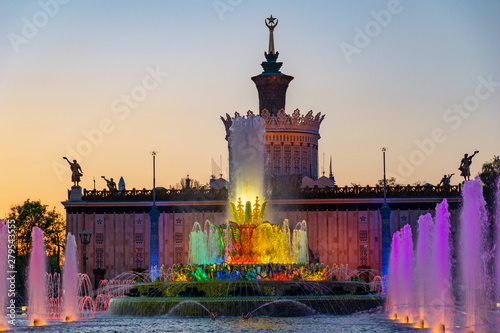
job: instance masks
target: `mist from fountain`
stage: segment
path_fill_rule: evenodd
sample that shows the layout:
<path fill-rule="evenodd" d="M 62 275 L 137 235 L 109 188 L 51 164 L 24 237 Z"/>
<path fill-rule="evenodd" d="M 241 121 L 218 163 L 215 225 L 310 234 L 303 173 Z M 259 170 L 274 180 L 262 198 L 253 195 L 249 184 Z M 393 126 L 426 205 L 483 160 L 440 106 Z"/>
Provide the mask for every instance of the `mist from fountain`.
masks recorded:
<path fill-rule="evenodd" d="M 65 253 L 65 258 L 63 278 L 63 288 L 64 292 L 63 307 L 63 312 L 62 316 L 65 321 L 72 321 L 78 319 L 78 287 L 79 281 L 77 269 L 76 250 L 77 245 L 74 235 L 68 232 Z"/>
<path fill-rule="evenodd" d="M 33 325 L 36 326 L 44 324 L 47 314 L 46 302 L 47 298 L 46 287 L 46 255 L 44 243 L 44 235 L 42 230 L 35 226 L 32 230 L 32 244 L 29 264 L 28 281 L 28 317 L 33 320 Z"/>
<path fill-rule="evenodd" d="M 7 279 L 7 275 L 8 241 L 8 227 L 4 223 L 0 222 L 0 331 L 7 328 L 6 312 L 5 311 L 7 307 L 8 286 L 9 282 Z"/>
<path fill-rule="evenodd" d="M 460 235 L 461 249 L 459 257 L 460 263 L 461 277 L 463 285 L 466 322 L 466 326 L 470 328 L 475 328 L 476 322 L 476 318 L 485 316 L 480 305 L 484 305 L 488 302 L 485 298 L 485 288 L 486 284 L 485 267 L 483 260 L 483 255 L 485 251 L 485 228 L 487 225 L 487 215 L 485 207 L 486 203 L 483 197 L 483 185 L 478 176 L 475 180 L 465 181 L 463 189 L 463 203 L 462 212 L 460 218 Z"/>

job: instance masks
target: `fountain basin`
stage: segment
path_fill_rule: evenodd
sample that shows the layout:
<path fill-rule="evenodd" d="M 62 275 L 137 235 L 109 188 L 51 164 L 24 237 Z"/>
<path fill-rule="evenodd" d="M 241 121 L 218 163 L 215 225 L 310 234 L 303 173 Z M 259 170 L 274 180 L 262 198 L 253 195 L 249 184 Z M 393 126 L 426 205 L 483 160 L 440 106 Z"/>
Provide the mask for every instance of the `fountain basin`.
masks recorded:
<path fill-rule="evenodd" d="M 315 281 L 274 281 L 240 282 L 200 281 L 196 282 L 165 282 L 145 284 L 138 287 L 133 295 L 141 294 L 141 297 L 118 297 L 111 300 L 108 310 L 112 315 L 158 316 L 167 314 L 181 316 L 207 316 L 211 313 L 216 313 L 220 316 L 239 316 L 250 313 L 254 316 L 271 316 L 276 317 L 299 316 L 307 316 L 317 314 L 350 314 L 375 308 L 384 304 L 386 296 L 369 293 L 369 285 L 361 282 Z"/>

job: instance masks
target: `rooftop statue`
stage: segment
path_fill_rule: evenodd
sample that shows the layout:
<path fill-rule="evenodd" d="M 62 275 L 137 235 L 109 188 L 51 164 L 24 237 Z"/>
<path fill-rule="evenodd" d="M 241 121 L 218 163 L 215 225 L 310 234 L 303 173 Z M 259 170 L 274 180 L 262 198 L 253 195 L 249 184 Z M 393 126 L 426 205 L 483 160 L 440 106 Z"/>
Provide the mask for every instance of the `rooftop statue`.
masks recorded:
<path fill-rule="evenodd" d="M 67 160 L 67 161 L 70 165 L 70 166 L 72 173 L 72 181 L 74 182 L 74 186 L 79 186 L 80 179 L 83 174 L 83 172 L 80 166 L 75 159 L 73 162 L 70 162 L 67 157 L 63 157 L 63 159 Z"/>
<path fill-rule="evenodd" d="M 104 177 L 106 176 L 101 176 L 106 182 L 109 190 L 111 191 L 115 191 L 117 188 L 116 189 L 116 184 L 113 179 L 114 178 L 110 178 L 109 180 Z"/>
<path fill-rule="evenodd" d="M 465 177 L 464 178 L 464 182 L 466 180 L 470 180 L 470 166 L 472 162 L 472 159 L 479 151 L 476 150 L 473 155 L 469 156 L 467 155 L 469 154 L 464 154 L 464 158 L 461 161 L 460 167 L 458 168 L 461 172 L 461 176 Z"/>

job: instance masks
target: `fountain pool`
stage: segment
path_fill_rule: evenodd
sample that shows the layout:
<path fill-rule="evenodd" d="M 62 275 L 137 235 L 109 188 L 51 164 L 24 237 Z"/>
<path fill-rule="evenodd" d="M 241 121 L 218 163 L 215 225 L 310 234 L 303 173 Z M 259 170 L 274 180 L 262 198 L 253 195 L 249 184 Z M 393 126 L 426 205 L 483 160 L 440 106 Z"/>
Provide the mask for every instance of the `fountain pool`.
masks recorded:
<path fill-rule="evenodd" d="M 156 317 L 114 316 L 106 314 L 99 314 L 93 318 L 67 323 L 58 321 L 50 322 L 48 326 L 38 327 L 36 332 L 58 332 L 62 333 L 85 332 L 91 333 L 106 332 L 149 332 L 153 333 L 168 332 L 331 332 L 354 333 L 366 332 L 375 333 L 418 332 L 424 332 L 428 330 L 419 330 L 407 325 L 403 325 L 391 320 L 387 319 L 382 309 L 378 308 L 374 313 L 363 313 L 346 316 L 319 316 L 279 318 L 259 317 L 252 317 L 247 320 L 237 317 L 219 317 L 213 322 L 209 317 L 195 318 L 176 317 L 168 315 Z M 21 318 L 14 332 L 34 332 L 32 327 L 25 327 L 28 321 Z"/>

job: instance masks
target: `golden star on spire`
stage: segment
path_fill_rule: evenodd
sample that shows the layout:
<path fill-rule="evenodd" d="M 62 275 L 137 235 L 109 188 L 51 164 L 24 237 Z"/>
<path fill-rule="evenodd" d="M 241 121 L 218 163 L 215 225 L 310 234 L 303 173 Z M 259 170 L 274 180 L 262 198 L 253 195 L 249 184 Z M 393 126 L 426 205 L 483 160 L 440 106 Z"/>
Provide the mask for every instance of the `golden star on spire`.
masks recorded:
<path fill-rule="evenodd" d="M 270 31 L 274 30 L 278 23 L 278 19 L 273 17 L 272 14 L 270 17 L 265 19 L 265 23 L 267 27 L 268 27 Z"/>

